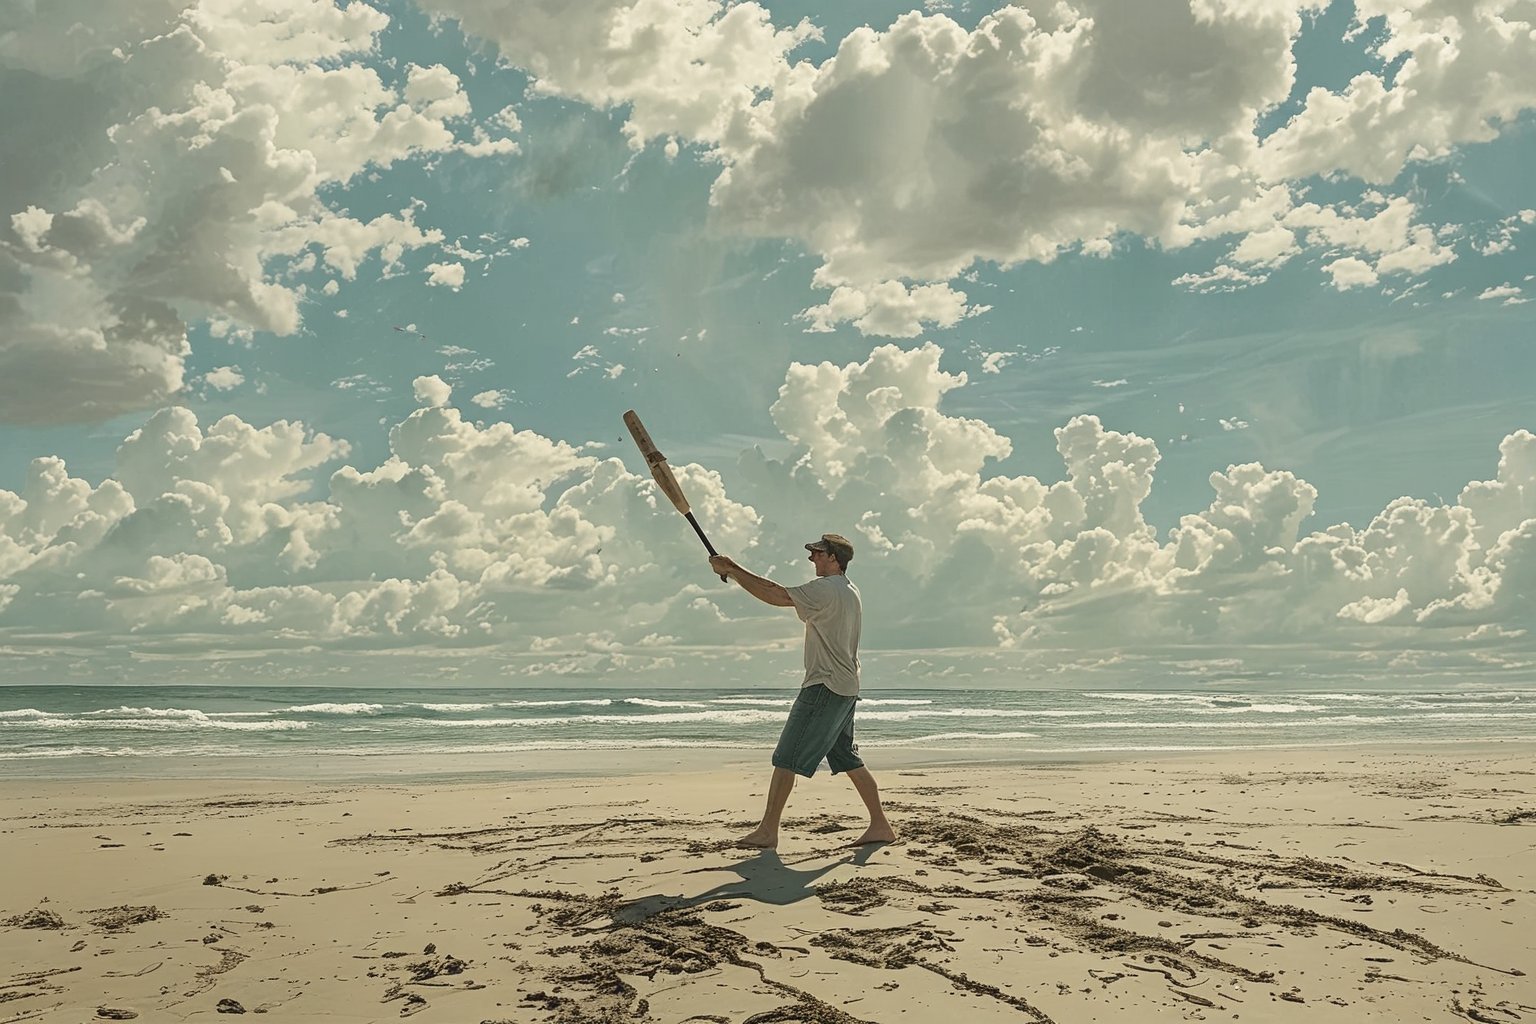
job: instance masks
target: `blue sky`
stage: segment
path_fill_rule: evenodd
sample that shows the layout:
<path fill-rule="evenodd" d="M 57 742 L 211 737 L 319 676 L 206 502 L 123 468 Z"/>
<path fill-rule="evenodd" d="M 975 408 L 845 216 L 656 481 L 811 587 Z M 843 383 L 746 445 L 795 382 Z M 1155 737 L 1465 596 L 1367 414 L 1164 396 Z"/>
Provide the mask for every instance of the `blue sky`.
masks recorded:
<path fill-rule="evenodd" d="M 1536 65 L 1530 4 L 1182 2 L 1034 7 L 771 4 L 609 0 L 570 6 L 473 0 L 336 5 L 325 0 L 145 0 L 103 13 L 85 1 L 13 8 L 0 22 L 6 137 L 21 140 L 0 184 L 0 646 L 9 674 L 30 681 L 376 679 L 378 655 L 407 682 L 757 682 L 794 674 L 794 626 L 711 584 L 690 531 L 656 501 L 619 419 L 635 407 L 684 477 L 719 548 L 792 583 L 801 540 L 832 529 L 854 538 L 870 616 L 869 663 L 894 684 L 1058 685 L 1510 683 L 1530 679 L 1536 554 L 1536 442 L 1531 412 Z"/>

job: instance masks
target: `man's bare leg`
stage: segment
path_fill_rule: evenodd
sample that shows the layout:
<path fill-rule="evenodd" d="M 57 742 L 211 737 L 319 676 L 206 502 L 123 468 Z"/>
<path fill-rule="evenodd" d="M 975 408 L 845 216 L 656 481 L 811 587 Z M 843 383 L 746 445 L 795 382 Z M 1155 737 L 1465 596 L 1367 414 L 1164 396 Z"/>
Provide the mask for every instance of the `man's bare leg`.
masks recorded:
<path fill-rule="evenodd" d="M 759 849 L 773 849 L 777 845 L 780 820 L 795 781 L 795 773 L 787 769 L 775 767 L 770 783 L 763 817 L 760 824 L 753 832 L 737 841 L 737 847 Z"/>
<path fill-rule="evenodd" d="M 862 798 L 870 817 L 870 825 L 864 834 L 850 845 L 863 845 L 880 842 L 890 842 L 895 840 L 895 832 L 886 818 L 880 799 L 877 785 L 873 777 L 864 766 L 846 772 L 848 778 Z"/>

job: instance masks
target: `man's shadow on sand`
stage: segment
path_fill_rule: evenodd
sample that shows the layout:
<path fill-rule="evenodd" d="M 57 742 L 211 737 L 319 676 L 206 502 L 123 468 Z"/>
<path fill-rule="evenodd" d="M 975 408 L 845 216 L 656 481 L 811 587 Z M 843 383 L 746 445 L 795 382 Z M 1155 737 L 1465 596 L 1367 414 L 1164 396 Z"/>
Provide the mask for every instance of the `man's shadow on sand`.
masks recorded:
<path fill-rule="evenodd" d="M 656 895 L 643 897 L 620 905 L 610 917 L 614 924 L 639 924 L 660 912 L 697 907 L 721 899 L 749 899 L 770 905 L 787 906 L 813 896 L 815 892 L 814 883 L 841 865 L 863 866 L 878 849 L 886 844 L 876 843 L 859 847 L 850 855 L 809 870 L 796 869 L 785 864 L 774 850 L 763 850 L 733 865 L 696 869 L 687 873 L 733 871 L 741 877 L 739 881 L 726 882 L 693 896 Z"/>

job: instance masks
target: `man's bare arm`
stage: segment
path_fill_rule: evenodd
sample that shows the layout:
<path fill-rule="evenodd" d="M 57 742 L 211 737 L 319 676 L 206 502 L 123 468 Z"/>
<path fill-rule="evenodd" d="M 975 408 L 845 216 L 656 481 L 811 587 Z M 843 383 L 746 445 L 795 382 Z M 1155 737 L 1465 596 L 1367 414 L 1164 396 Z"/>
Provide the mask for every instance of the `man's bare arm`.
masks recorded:
<path fill-rule="evenodd" d="M 787 591 L 782 585 L 744 569 L 728 557 L 717 555 L 710 559 L 710 567 L 715 573 L 724 575 L 738 583 L 748 593 L 767 604 L 778 607 L 792 607 L 794 603 Z"/>

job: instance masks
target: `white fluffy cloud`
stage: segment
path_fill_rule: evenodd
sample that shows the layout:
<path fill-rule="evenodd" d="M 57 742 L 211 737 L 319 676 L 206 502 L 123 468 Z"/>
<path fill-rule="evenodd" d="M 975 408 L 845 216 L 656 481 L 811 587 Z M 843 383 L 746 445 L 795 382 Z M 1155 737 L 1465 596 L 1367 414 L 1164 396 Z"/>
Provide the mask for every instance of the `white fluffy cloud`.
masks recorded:
<path fill-rule="evenodd" d="M 425 377 L 415 383 L 428 404 L 390 431 L 391 458 L 370 471 L 343 464 L 325 480 L 314 471 L 347 455 L 348 445 L 285 422 L 258 429 L 230 416 L 204 429 L 187 409 L 164 409 L 122 444 L 113 476 L 96 487 L 70 476 L 59 459 L 37 459 L 21 492 L 0 492 L 0 579 L 7 602 L 0 625 L 33 636 L 60 630 L 101 638 L 150 637 L 195 659 L 209 644 L 270 650 L 428 644 L 487 646 L 524 653 L 546 632 L 615 636 L 630 620 L 691 622 L 702 554 L 650 480 L 629 474 L 617 460 L 598 461 L 565 444 L 501 423 L 482 430 L 439 403 L 447 386 Z M 757 519 L 752 511 L 725 498 L 719 476 L 681 466 L 680 476 L 721 543 L 744 548 Z M 570 600 L 602 612 L 572 616 Z M 727 620 L 709 612 L 719 638 Z"/>
<path fill-rule="evenodd" d="M 439 407 L 445 405 L 451 396 L 452 388 L 437 375 L 418 376 L 413 381 L 413 392 L 417 401 L 429 407 Z"/>
<path fill-rule="evenodd" d="M 1210 475 L 1211 502 L 1161 538 L 1141 514 L 1161 456 L 1155 443 L 1081 415 L 1057 429 L 1058 479 L 990 473 L 1013 447 L 988 423 L 944 413 L 945 396 L 966 385 L 966 375 L 940 371 L 941 349 L 929 343 L 908 351 L 886 344 L 853 364 L 792 365 L 770 414 L 794 450 L 781 462 L 747 450 L 731 474 L 678 466 L 679 478 L 716 545 L 775 577 L 800 579 L 804 537 L 837 529 L 857 542 L 853 571 L 868 596 L 868 648 L 954 648 L 1021 658 L 1042 671 L 1068 671 L 1089 653 L 1145 671 L 1169 650 L 1305 680 L 1386 671 L 1378 651 L 1406 651 L 1492 673 L 1530 664 L 1536 576 L 1536 436 L 1521 430 L 1504 439 L 1495 478 L 1468 484 L 1453 505 L 1399 498 L 1363 527 L 1308 528 L 1317 490 L 1286 471 L 1246 463 Z M 644 672 L 671 657 L 670 645 L 697 645 L 699 672 L 714 672 L 734 656 L 734 644 L 781 641 L 784 624 L 735 591 L 712 588 L 694 538 L 646 476 L 531 431 L 465 422 L 441 380 L 417 378 L 420 408 L 389 432 L 390 458 L 368 471 L 344 464 L 350 446 L 286 421 L 259 428 L 229 416 L 205 428 L 183 407 L 160 411 L 122 443 L 113 475 L 96 486 L 71 476 L 59 459 L 38 459 L 18 493 L 0 492 L 0 622 L 12 643 L 50 643 L 60 628 L 114 643 L 153 635 L 169 654 L 219 644 L 272 651 L 426 644 L 477 652 L 504 671 L 556 671 L 549 652 L 585 652 L 567 670 Z M 613 656 L 645 643 L 646 656 Z"/>
<path fill-rule="evenodd" d="M 1523 304 L 1529 300 L 1524 297 L 1520 287 L 1506 283 L 1501 285 L 1487 288 L 1476 297 L 1482 301 L 1500 301 L 1506 305 Z"/>
<path fill-rule="evenodd" d="M 462 288 L 465 278 L 465 266 L 461 263 L 431 263 L 425 268 L 427 276 L 427 283 L 431 286 L 445 286 L 455 291 Z"/>
<path fill-rule="evenodd" d="M 1363 287 L 1369 276 L 1339 261 L 1332 235 L 1362 217 L 1347 203 L 1324 207 L 1300 201 L 1303 183 L 1317 175 L 1346 174 L 1368 184 L 1390 185 L 1408 162 L 1441 156 L 1457 145 L 1491 139 L 1536 100 L 1536 46 L 1528 0 L 1433 0 L 1407 8 L 1374 1 L 1356 6 L 1360 25 L 1382 26 L 1371 65 L 1337 93 L 1314 88 L 1295 117 L 1268 136 L 1260 136 L 1261 115 L 1287 101 L 1295 80 L 1294 42 L 1326 0 L 1267 0 L 1261 3 L 1154 0 L 1139 5 L 1134 19 L 1104 0 L 1034 7 L 1002 6 L 968 31 L 944 13 L 908 13 L 884 30 L 855 29 L 821 65 L 794 61 L 793 50 L 812 31 L 803 24 L 774 30 L 760 6 L 703 0 L 595 0 L 559 17 L 551 4 L 501 0 L 426 0 L 426 6 L 498 45 L 504 58 L 534 73 L 540 90 L 626 111 L 625 132 L 636 147 L 655 137 L 701 143 L 723 165 L 711 196 L 716 222 L 744 234 L 799 239 L 823 260 L 814 282 L 832 294 L 801 314 L 813 331 L 849 323 L 867 334 L 912 337 L 928 326 L 948 327 L 975 309 L 946 284 L 975 262 L 1050 261 L 1069 249 L 1103 255 L 1116 235 L 1132 232 L 1170 249 L 1206 239 L 1229 239 L 1230 255 L 1213 270 L 1178 282 L 1202 290 L 1230 290 L 1266 281 L 1266 271 L 1308 251 L 1332 252 L 1334 287 Z M 1369 262 L 1376 277 L 1423 273 L 1454 258 L 1453 249 L 1404 197 L 1382 197 L 1390 216 L 1357 232 L 1354 261 Z M 1391 228 L 1390 246 L 1371 236 Z"/>
<path fill-rule="evenodd" d="M 1117 17 L 1095 4 L 1038 12 L 1002 7 L 969 33 L 945 15 L 904 14 L 886 32 L 858 29 L 841 41 L 836 56 L 817 69 L 797 67 L 778 82 L 772 99 L 755 109 L 752 134 L 724 145 L 730 163 L 715 187 L 714 202 L 721 219 L 747 232 L 775 234 L 787 223 L 827 260 L 820 274 L 826 284 L 871 284 L 894 278 L 947 281 L 978 258 L 1002 263 L 1052 259 L 1065 248 L 1127 230 L 1176 245 L 1189 196 L 1203 191 L 1212 144 L 1249 131 L 1256 112 L 1283 98 L 1291 83 L 1290 41 L 1301 25 L 1297 12 L 1279 4 L 1242 9 L 1157 2 L 1136 19 Z"/>
<path fill-rule="evenodd" d="M 1323 270 L 1330 276 L 1333 285 L 1337 290 L 1344 291 L 1355 288 L 1372 286 L 1378 283 L 1379 277 L 1370 263 L 1356 257 L 1343 257 L 1323 266 Z"/>
<path fill-rule="evenodd" d="M 213 369 L 204 374 L 203 379 L 208 386 L 220 391 L 231 390 L 244 383 L 245 378 L 237 366 L 225 366 Z"/>
<path fill-rule="evenodd" d="M 1388 651 L 1417 650 L 1472 672 L 1531 663 L 1529 572 L 1535 531 L 1536 437 L 1522 430 L 1504 439 L 1496 478 L 1469 484 L 1453 506 L 1400 498 L 1361 529 L 1342 524 L 1307 531 L 1318 492 L 1291 473 L 1248 463 L 1211 474 L 1212 501 L 1160 539 L 1141 514 L 1160 456 L 1153 441 L 1107 429 L 1095 416 L 1077 416 L 1055 432 L 1065 474 L 1060 480 L 987 474 L 983 463 L 1008 457 L 1010 444 L 984 423 L 944 415 L 939 399 L 966 381 L 938 369 L 939 349 L 928 345 L 910 353 L 884 346 L 860 364 L 792 367 L 773 411 L 775 422 L 797 448 L 783 463 L 744 456 L 740 494 L 762 513 L 764 554 L 793 549 L 793 538 L 820 523 L 839 526 L 860 545 L 853 572 L 874 596 L 871 629 L 883 644 L 905 646 L 998 645 L 1046 671 L 1061 672 L 1095 651 L 1142 672 L 1155 671 L 1168 650 L 1289 678 L 1382 678 Z"/>
<path fill-rule="evenodd" d="M 816 33 L 807 21 L 783 30 L 772 25 L 768 11 L 755 2 L 724 4 L 714 0 L 532 0 L 418 0 L 423 8 L 439 16 L 457 20 L 465 32 L 496 43 L 505 59 L 531 72 L 538 92 L 573 97 L 599 108 L 625 107 L 624 132 L 636 148 L 655 137 L 676 136 L 711 142 L 740 129 L 761 85 L 771 83 L 784 67 L 786 54 Z"/>
<path fill-rule="evenodd" d="M 1448 666 L 1494 672 L 1530 662 L 1536 578 L 1536 435 L 1521 430 L 1505 438 L 1494 478 L 1469 483 L 1452 505 L 1399 498 L 1363 527 L 1310 525 L 1317 490 L 1289 472 L 1246 463 L 1211 474 L 1211 501 L 1161 538 L 1141 514 L 1161 456 L 1155 443 L 1079 415 L 1055 431 L 1061 463 L 1055 478 L 989 472 L 1013 446 L 986 422 L 944 413 L 945 396 L 967 385 L 966 377 L 939 369 L 943 352 L 931 343 L 909 351 L 883 345 L 862 362 L 791 366 L 770 414 L 792 450 L 782 461 L 750 449 L 727 475 L 678 465 L 680 481 L 717 547 L 784 581 L 805 576 L 801 543 L 825 529 L 846 533 L 858 547 L 852 571 L 867 593 L 867 648 L 939 648 L 1018 660 L 1043 672 L 1077 671 L 1085 657 L 1145 674 L 1174 654 L 1292 678 L 1370 678 L 1388 670 L 1384 652 L 1415 651 Z M 508 672 L 676 671 L 673 647 L 686 644 L 700 674 L 724 672 L 741 645 L 782 643 L 785 624 L 737 591 L 711 586 L 698 544 L 648 478 L 564 442 L 501 423 L 482 428 L 463 419 L 440 380 L 416 380 L 421 407 L 389 432 L 390 457 L 370 470 L 343 464 L 349 445 L 285 421 L 258 428 L 230 415 L 204 428 L 187 409 L 163 409 L 121 444 L 112 476 L 96 485 L 71 476 L 59 459 L 37 459 L 20 491 L 0 493 L 0 623 L 11 645 L 56 646 L 64 633 L 102 649 L 151 637 L 170 661 L 218 647 L 269 652 L 346 651 L 394 646 L 472 653 Z"/>
<path fill-rule="evenodd" d="M 475 394 L 471 399 L 472 403 L 484 409 L 499 409 L 505 405 L 509 397 L 508 391 L 500 390 L 487 390 Z"/>
<path fill-rule="evenodd" d="M 1178 280 L 1200 291 L 1253 287 L 1284 262 L 1315 254 L 1321 277 L 1337 288 L 1391 286 L 1473 252 L 1507 252 L 1510 237 L 1478 241 L 1447 232 L 1393 184 L 1405 166 L 1496 135 L 1536 103 L 1530 0 L 1361 2 L 1356 17 L 1372 25 L 1372 63 L 1339 90 L 1313 89 L 1290 122 L 1261 138 L 1260 115 L 1287 100 L 1295 81 L 1295 41 L 1323 0 L 1148 0 L 1131 20 L 1106 0 L 1041 7 L 1002 6 L 968 30 L 943 13 L 908 13 L 883 30 L 856 29 L 818 66 L 795 57 L 817 30 L 808 22 L 777 26 L 761 4 L 699 0 L 419 0 L 533 75 L 535 91 L 621 111 L 631 145 L 691 143 L 721 167 L 710 198 L 716 224 L 744 234 L 796 238 L 822 259 L 812 283 L 826 294 L 800 314 L 805 327 L 908 338 L 985 311 L 952 282 L 974 262 L 1047 261 L 1068 250 L 1103 255 L 1127 232 L 1169 248 L 1222 239 L 1231 247 L 1213 268 Z M 462 83 L 444 65 L 369 61 L 390 17 L 364 0 L 147 0 L 106 10 L 87 0 L 9 5 L 0 16 L 0 67 L 8 76 L 7 169 L 0 183 L 0 417 L 22 423 L 99 419 L 160 404 L 186 387 L 187 323 L 206 318 L 223 331 L 299 331 L 307 292 L 284 268 L 319 264 L 348 281 L 375 255 L 390 274 L 412 250 L 451 251 L 415 206 L 363 220 L 328 206 L 327 191 L 413 155 L 513 153 L 521 119 L 509 107 L 475 122 Z M 1316 203 L 1303 195 L 1315 175 L 1350 175 L 1383 189 L 1353 202 Z M 422 270 L 431 285 L 462 288 L 464 262 L 440 257 Z"/>
<path fill-rule="evenodd" d="M 1383 65 L 1396 65 L 1395 75 L 1363 70 L 1340 92 L 1312 89 L 1301 113 L 1264 143 L 1259 162 L 1270 179 L 1292 178 L 1338 170 L 1372 183 L 1389 184 L 1410 160 L 1443 156 L 1458 144 L 1489 140 L 1536 102 L 1536 17 L 1529 0 L 1491 0 L 1485 3 L 1441 0 L 1404 4 L 1390 0 L 1356 0 L 1355 11 L 1360 25 L 1381 18 L 1386 30 L 1374 48 Z"/>
<path fill-rule="evenodd" d="M 963 319 L 988 311 L 988 306 L 966 306 L 967 296 L 943 284 L 908 287 L 898 281 L 886 281 L 867 288 L 842 285 L 835 288 L 828 302 L 805 310 L 798 317 L 811 325 L 807 329 L 814 332 L 831 332 L 841 323 L 850 322 L 864 334 L 906 338 L 918 336 L 927 324 L 948 328 Z"/>
<path fill-rule="evenodd" d="M 100 419 L 162 402 L 182 389 L 188 321 L 205 318 L 283 335 L 299 329 L 304 288 L 278 276 L 285 263 L 315 250 L 348 280 L 372 252 L 393 263 L 408 249 L 441 242 L 441 234 L 415 227 L 409 212 L 364 223 L 329 209 L 319 190 L 412 155 L 447 151 L 459 145 L 452 125 L 471 112 L 459 81 L 442 66 L 409 66 L 392 82 L 364 62 L 390 18 L 364 1 L 341 5 L 325 0 L 154 0 L 104 8 L 89 0 L 53 0 L 46 4 L 11 4 L 0 17 L 0 67 L 7 75 L 6 172 L 0 180 L 0 416 L 13 423 Z"/>

